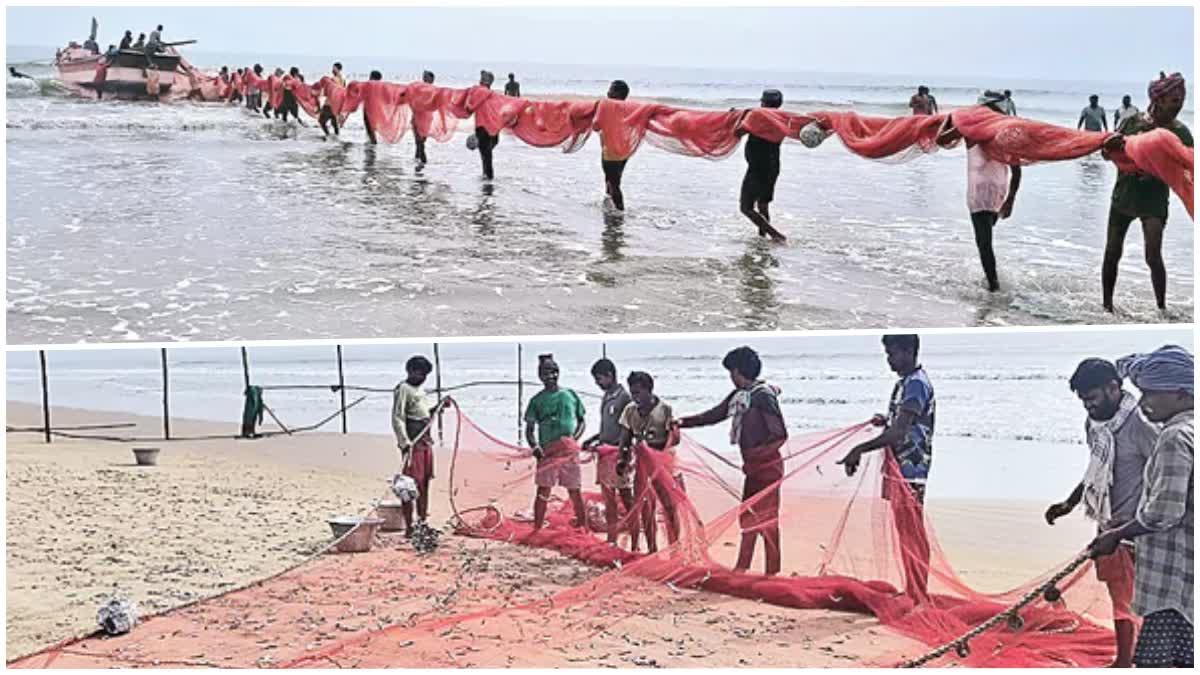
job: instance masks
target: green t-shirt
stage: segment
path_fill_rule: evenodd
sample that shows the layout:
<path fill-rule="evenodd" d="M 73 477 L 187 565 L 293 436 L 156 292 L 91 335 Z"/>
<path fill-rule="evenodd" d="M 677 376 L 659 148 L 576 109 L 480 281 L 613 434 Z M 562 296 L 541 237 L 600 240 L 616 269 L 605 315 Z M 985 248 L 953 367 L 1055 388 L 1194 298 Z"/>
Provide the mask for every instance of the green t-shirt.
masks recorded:
<path fill-rule="evenodd" d="M 563 437 L 573 437 L 578 427 L 579 422 L 585 418 L 585 411 L 582 401 L 573 390 L 562 388 L 555 391 L 541 391 L 529 402 L 525 415 L 526 422 L 537 424 L 538 442 L 543 447 Z"/>
<path fill-rule="evenodd" d="M 1119 173 L 1112 195 L 1112 208 L 1130 215 L 1156 217 L 1166 220 L 1167 215 L 1170 190 L 1166 184 L 1153 176 L 1129 173 Z M 1139 114 L 1123 119 L 1117 131 L 1126 136 L 1137 135 L 1157 128 L 1146 114 Z M 1166 128 L 1177 136 L 1186 147 L 1193 147 L 1193 138 L 1188 129 L 1183 123 L 1176 121 L 1173 125 Z"/>

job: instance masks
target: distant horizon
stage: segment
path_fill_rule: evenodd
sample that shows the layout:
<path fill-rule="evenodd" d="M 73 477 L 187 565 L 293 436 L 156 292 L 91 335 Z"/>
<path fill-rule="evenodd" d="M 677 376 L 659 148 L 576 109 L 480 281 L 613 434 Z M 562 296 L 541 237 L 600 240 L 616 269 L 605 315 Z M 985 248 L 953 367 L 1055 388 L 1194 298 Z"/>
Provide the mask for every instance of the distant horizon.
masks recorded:
<path fill-rule="evenodd" d="M 688 68 L 758 72 L 808 72 L 906 76 L 917 78 L 1009 78 L 1054 82 L 1148 82 L 1159 70 L 1179 71 L 1190 77 L 1194 62 L 1193 7 L 746 7 L 441 7 L 8 7 L 6 44 L 63 46 L 71 39 L 83 41 L 93 16 L 99 21 L 102 45 L 115 42 L 126 28 L 149 31 L 155 23 L 164 24 L 166 39 L 198 38 L 202 48 L 197 53 L 351 58 L 365 60 L 388 58 L 442 62 Z"/>
<path fill-rule="evenodd" d="M 775 75 L 804 74 L 839 75 L 891 78 L 908 78 L 917 81 L 953 80 L 974 77 L 989 79 L 1008 78 L 1030 83 L 1125 84 L 1144 87 L 1145 82 L 1131 79 L 1114 79 L 1052 78 L 1032 76 L 1014 76 L 1002 73 L 955 74 L 943 73 L 916 74 L 903 72 L 801 69 L 738 68 L 673 64 L 647 64 L 612 62 L 607 63 L 520 60 L 522 61 L 503 61 L 509 66 L 562 66 L 588 68 L 611 68 L 634 67 L 661 71 L 682 70 L 716 72 L 736 70 Z M 233 68 L 274 57 L 282 59 L 304 59 L 325 58 L 347 62 L 379 60 L 416 60 L 420 57 L 399 54 L 393 55 L 357 55 L 353 54 L 338 56 L 289 52 L 248 52 L 189 49 L 182 52 L 185 57 L 193 54 L 193 61 L 204 62 L 206 57 L 221 58 L 230 62 L 218 64 Z M 6 61 L 10 50 L 45 50 L 51 61 L 55 51 L 65 45 L 56 46 L 36 44 L 6 44 Z M 426 61 L 432 64 L 460 64 L 478 68 L 479 60 L 443 58 L 431 58 Z M 246 57 L 246 63 L 236 63 L 229 57 Z M 286 62 L 272 65 L 285 66 Z M 1189 100 L 1193 96 L 1189 90 Z M 207 67 L 216 67 L 216 63 Z"/>

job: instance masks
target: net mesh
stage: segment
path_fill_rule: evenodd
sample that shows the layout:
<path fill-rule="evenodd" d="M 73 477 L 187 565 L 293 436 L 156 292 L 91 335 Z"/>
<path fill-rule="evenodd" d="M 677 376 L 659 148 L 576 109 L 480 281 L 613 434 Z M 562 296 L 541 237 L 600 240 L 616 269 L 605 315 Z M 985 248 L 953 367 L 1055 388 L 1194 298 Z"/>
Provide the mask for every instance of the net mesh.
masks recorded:
<path fill-rule="evenodd" d="M 930 648 L 949 642 L 1000 612 L 1043 583 L 1055 569 L 1004 592 L 981 592 L 964 582 L 945 555 L 932 524 L 886 451 L 867 454 L 856 475 L 847 477 L 835 460 L 873 433 L 868 424 L 794 436 L 780 446 L 746 453 L 756 467 L 747 475 L 738 461 L 682 436 L 672 452 L 638 451 L 633 508 L 620 507 L 619 547 L 606 544 L 602 495 L 585 489 L 586 518 L 578 528 L 571 502 L 554 492 L 544 527 L 535 531 L 531 519 L 535 462 L 528 450 L 502 441 L 474 423 L 449 399 L 431 429 L 444 462 L 448 457 L 448 505 L 433 505 L 436 513 L 448 508 L 455 533 L 463 538 L 508 542 L 534 557 L 550 550 L 597 567 L 599 575 L 546 597 L 533 597 L 464 566 L 452 588 L 427 590 L 457 596 L 453 612 L 434 604 L 388 601 L 416 576 L 373 554 L 320 556 L 272 579 L 149 620 L 126 639 L 64 644 L 9 665 L 20 666 L 170 663 L 172 656 L 216 639 L 224 661 L 245 667 L 261 657 L 263 639 L 295 645 L 279 651 L 270 665 L 387 667 L 399 664 L 457 665 L 445 648 L 447 636 L 476 657 L 473 665 L 505 665 L 502 654 L 524 641 L 535 640 L 542 648 L 582 641 L 641 611 L 663 588 L 737 597 L 795 609 L 826 609 L 874 616 L 885 627 Z M 970 666 L 1098 666 L 1113 658 L 1111 602 L 1088 563 L 1057 584 L 1062 596 L 1052 602 L 1042 597 L 1021 611 L 1021 626 L 1002 624 L 972 640 L 970 654 L 945 656 L 934 665 L 952 660 Z M 654 516 L 657 553 L 630 551 L 631 530 L 648 510 Z M 308 639 L 306 626 L 321 609 L 341 611 L 343 629 Z M 532 616 L 553 622 L 554 630 L 537 636 L 519 634 Z M 749 569 L 736 569 L 737 551 L 748 536 L 756 548 Z M 597 452 L 553 459 L 592 464 L 616 451 L 602 446 Z M 891 666 L 918 655 L 914 650 L 870 665 Z M 775 553 L 781 570 L 772 576 L 758 572 Z M 493 638 L 499 616 L 509 632 Z M 744 488 L 759 480 L 749 499 Z M 495 638 L 507 648 L 495 653 Z"/>

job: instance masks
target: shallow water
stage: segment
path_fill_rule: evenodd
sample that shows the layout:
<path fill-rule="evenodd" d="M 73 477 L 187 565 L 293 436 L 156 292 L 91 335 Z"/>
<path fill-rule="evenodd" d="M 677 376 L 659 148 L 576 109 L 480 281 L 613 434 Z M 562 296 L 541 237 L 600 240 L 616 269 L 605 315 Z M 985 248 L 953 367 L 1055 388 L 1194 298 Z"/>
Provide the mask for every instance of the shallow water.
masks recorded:
<path fill-rule="evenodd" d="M 52 85 L 10 81 L 7 108 L 7 338 L 12 343 L 602 332 L 1135 322 L 1158 322 L 1137 231 L 1130 234 L 1113 318 L 1099 310 L 1099 270 L 1113 167 L 1097 158 L 1028 167 L 1013 217 L 998 227 L 995 240 L 1004 291 L 985 292 L 965 205 L 965 156 L 961 148 L 898 164 L 863 161 L 832 140 L 816 150 L 786 144 L 773 217 L 791 240 L 785 247 L 766 244 L 736 209 L 743 166 L 740 154 L 715 162 L 675 156 L 646 144 L 630 163 L 625 176 L 626 216 L 605 213 L 596 138 L 575 155 L 528 147 L 507 136 L 496 150 L 497 180 L 481 182 L 477 157 L 465 148 L 461 134 L 446 145 L 430 143 L 430 165 L 417 171 L 409 138 L 396 146 L 366 147 L 360 119 L 351 119 L 341 141 L 323 142 L 316 128 L 274 123 L 222 105 L 86 103 L 60 96 Z M 1174 199 L 1165 244 L 1171 321 L 1192 321 L 1192 222 Z M 869 82 L 808 90 L 800 99 L 828 99 L 875 114 L 897 114 L 877 101 L 897 87 Z M 748 85 L 649 82 L 641 89 L 715 106 L 742 99 Z M 1021 112 L 1070 125 L 1070 92 L 1029 91 Z M 563 79 L 557 91 L 574 91 L 593 82 Z"/>

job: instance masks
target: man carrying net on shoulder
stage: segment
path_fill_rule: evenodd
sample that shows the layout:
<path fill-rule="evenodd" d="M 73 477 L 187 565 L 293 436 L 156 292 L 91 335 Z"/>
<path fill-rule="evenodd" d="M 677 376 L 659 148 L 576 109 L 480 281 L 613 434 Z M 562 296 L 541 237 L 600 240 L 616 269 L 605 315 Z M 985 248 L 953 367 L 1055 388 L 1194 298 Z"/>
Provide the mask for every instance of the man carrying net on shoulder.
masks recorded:
<path fill-rule="evenodd" d="M 559 387 L 559 368 L 551 354 L 539 355 L 538 375 L 545 388 L 529 402 L 525 415 L 527 440 L 537 461 L 535 478 L 536 492 L 533 528 L 535 532 L 540 530 L 545 520 L 548 503 L 553 487 L 560 486 L 566 488 L 575 512 L 574 527 L 586 527 L 586 517 L 581 490 L 581 471 L 579 463 L 580 446 L 578 441 L 586 429 L 584 405 L 574 390 Z"/>

